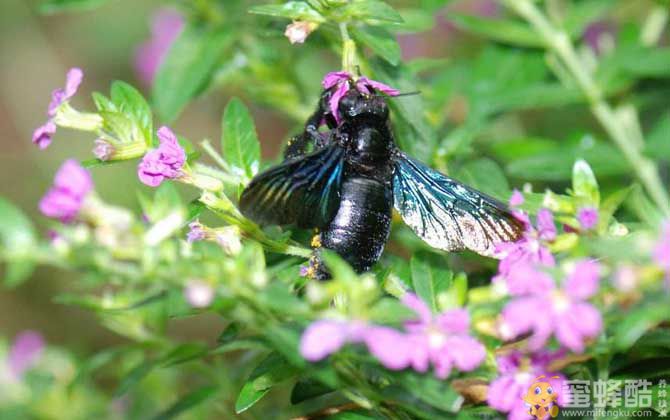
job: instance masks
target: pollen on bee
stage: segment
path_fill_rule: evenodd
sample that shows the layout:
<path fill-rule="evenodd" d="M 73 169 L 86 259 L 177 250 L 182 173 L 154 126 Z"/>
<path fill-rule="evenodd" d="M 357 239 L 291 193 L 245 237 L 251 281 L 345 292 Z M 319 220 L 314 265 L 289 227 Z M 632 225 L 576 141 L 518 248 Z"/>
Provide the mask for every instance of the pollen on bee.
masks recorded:
<path fill-rule="evenodd" d="M 314 248 L 319 248 L 322 246 L 320 234 L 318 234 L 318 233 L 314 235 L 311 240 L 311 246 Z"/>

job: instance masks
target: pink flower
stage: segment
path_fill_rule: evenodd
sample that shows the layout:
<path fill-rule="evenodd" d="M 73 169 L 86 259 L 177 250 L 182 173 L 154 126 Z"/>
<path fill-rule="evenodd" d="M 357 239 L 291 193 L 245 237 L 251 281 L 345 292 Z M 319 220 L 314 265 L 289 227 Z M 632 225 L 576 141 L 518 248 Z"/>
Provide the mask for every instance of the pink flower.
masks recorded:
<path fill-rule="evenodd" d="M 487 402 L 490 407 L 508 414 L 508 420 L 532 419 L 522 398 L 538 376 L 544 375 L 543 380 L 550 383 L 554 391 L 558 393 L 557 403 L 560 407 L 569 401 L 570 396 L 563 393 L 563 383 L 565 379 L 563 375 L 548 371 L 549 364 L 564 355 L 565 351 L 561 350 L 551 353 L 545 351 L 526 356 L 517 351 L 497 357 L 499 377 L 490 383 L 487 394 Z"/>
<path fill-rule="evenodd" d="M 476 340 L 468 335 L 469 323 L 469 317 L 466 311 L 461 309 L 450 310 L 436 316 L 433 315 L 425 303 L 414 294 L 408 293 L 402 297 L 403 304 L 416 312 L 419 319 L 405 323 L 405 328 L 409 335 L 409 361 L 413 368 L 420 372 L 425 372 L 428 368 L 429 363 L 433 365 L 435 374 L 439 378 L 443 379 L 449 376 L 452 367 L 456 366 L 460 371 L 471 371 L 482 363 L 486 354 L 484 347 Z"/>
<path fill-rule="evenodd" d="M 184 295 L 188 303 L 195 308 L 202 308 L 207 307 L 212 303 L 215 294 L 213 288 L 207 283 L 200 280 L 189 280 L 184 290 Z"/>
<path fill-rule="evenodd" d="M 286 26 L 284 34 L 288 39 L 291 44 L 300 43 L 300 44 L 304 43 L 309 34 L 315 30 L 319 25 L 313 22 L 300 21 L 296 21 Z"/>
<path fill-rule="evenodd" d="M 583 38 L 585 42 L 593 51 L 597 56 L 607 51 L 608 47 L 612 47 L 615 40 L 617 30 L 616 25 L 610 22 L 604 21 L 594 21 L 586 27 L 583 34 Z"/>
<path fill-rule="evenodd" d="M 514 189 L 512 194 L 509 200 L 509 206 L 512 207 L 517 207 L 521 206 L 524 202 L 525 200 L 523 195 L 519 190 L 515 189 Z"/>
<path fill-rule="evenodd" d="M 69 222 L 75 219 L 79 212 L 87 195 L 93 190 L 93 183 L 89 172 L 85 169 L 75 160 L 70 159 L 64 162 L 56 174 L 54 181 L 54 185 L 41 200 L 39 204 L 40 211 L 47 217 L 58 219 L 65 223 Z"/>
<path fill-rule="evenodd" d="M 59 107 L 75 95 L 83 79 L 83 73 L 81 69 L 77 68 L 72 68 L 67 72 L 65 87 L 56 89 L 52 93 L 52 98 L 47 110 L 47 114 L 49 118 L 46 123 L 34 130 L 32 137 L 32 142 L 38 146 L 42 150 L 47 148 L 51 143 L 52 138 L 56 131 L 56 125 L 53 120 Z"/>
<path fill-rule="evenodd" d="M 367 328 L 365 324 L 356 321 L 326 320 L 320 320 L 313 323 L 306 329 L 301 338 L 300 347 L 300 354 L 307 360 L 313 362 L 320 361 L 338 350 L 347 343 L 352 343 L 361 342 L 365 334 Z"/>
<path fill-rule="evenodd" d="M 553 334 L 560 343 L 574 352 L 581 353 L 584 349 L 585 340 L 595 337 L 602 329 L 602 320 L 599 311 L 585 300 L 597 293 L 601 267 L 597 262 L 590 260 L 582 260 L 575 265 L 574 269 L 565 280 L 562 289 L 557 289 L 552 286 L 543 290 L 529 290 L 527 294 L 515 298 L 506 305 L 502 313 L 503 322 L 501 326 L 501 333 L 504 339 L 514 338 L 527 333 L 531 333 L 528 345 L 533 350 L 540 349 Z"/>
<path fill-rule="evenodd" d="M 356 90 L 364 94 L 369 95 L 374 94 L 375 90 L 390 96 L 397 96 L 400 92 L 396 89 L 377 81 L 372 80 L 365 77 L 360 77 L 354 82 L 353 76 L 347 72 L 340 71 L 327 73 L 322 82 L 323 89 L 330 89 L 337 86 L 331 96 L 329 103 L 330 111 L 339 125 L 341 120 L 338 109 L 340 101 L 346 94 L 350 90 L 351 86 L 355 86 Z"/>
<path fill-rule="evenodd" d="M 176 136 L 168 127 L 164 126 L 159 129 L 157 133 L 160 143 L 159 147 L 146 153 L 138 167 L 138 176 L 143 183 L 149 186 L 156 187 L 160 185 L 165 179 L 173 179 L 178 177 L 183 174 L 181 170 L 186 160 L 186 155 L 184 150 L 179 144 Z"/>
<path fill-rule="evenodd" d="M 200 222 L 196 220 L 196 221 L 189 223 L 189 231 L 187 234 L 187 242 L 191 243 L 202 240 L 206 238 L 206 232 L 204 226 Z"/>
<path fill-rule="evenodd" d="M 556 238 L 556 230 L 552 213 L 547 209 L 542 209 L 538 212 L 536 222 L 537 228 L 533 227 L 527 214 L 515 210 L 514 215 L 525 224 L 526 230 L 521 239 L 515 242 L 501 243 L 496 245 L 497 256 L 501 259 L 498 269 L 498 274 L 492 279 L 493 283 L 504 284 L 508 291 L 515 289 L 514 283 L 521 277 L 526 277 L 525 273 L 514 274 L 517 267 L 523 271 L 535 265 L 550 267 L 555 265 L 554 257 L 544 243 L 552 241 Z M 518 202 L 521 198 L 513 193 L 514 202 Z"/>
<path fill-rule="evenodd" d="M 58 88 L 52 92 L 52 99 L 48 108 L 48 116 L 54 117 L 58 108 L 59 107 L 75 95 L 83 79 L 83 73 L 81 69 L 77 68 L 71 68 L 66 75 L 66 83 L 64 88 Z"/>
<path fill-rule="evenodd" d="M 19 378 L 39 360 L 44 350 L 45 343 L 43 337 L 38 332 L 32 331 L 24 331 L 16 337 L 8 353 L 6 362 L 11 373 L 15 379 Z"/>
<path fill-rule="evenodd" d="M 579 210 L 577 216 L 580 225 L 583 230 L 590 230 L 596 227 L 598 223 L 599 217 L 598 210 L 594 208 L 590 207 L 584 207 Z"/>
<path fill-rule="evenodd" d="M 51 119 L 43 125 L 37 128 L 33 133 L 32 140 L 33 144 L 35 144 L 42 150 L 47 148 L 51 144 L 52 138 L 55 133 L 57 128 L 55 123 Z"/>
<path fill-rule="evenodd" d="M 361 343 L 366 345 L 370 353 L 386 368 L 392 370 L 402 370 L 410 367 L 419 372 L 426 372 L 430 364 L 434 366 L 435 375 L 440 378 L 446 378 L 454 366 L 463 371 L 473 370 L 482 363 L 485 357 L 485 349 L 480 343 L 468 335 L 469 320 L 467 312 L 460 310 L 448 311 L 433 318 L 429 309 L 419 298 L 412 294 L 406 294 L 403 299 L 404 304 L 417 312 L 419 319 L 405 323 L 405 332 L 388 327 L 366 324 L 360 321 L 320 320 L 313 323 L 305 330 L 301 339 L 300 352 L 305 359 L 313 362 L 321 360 L 335 352 L 347 343 Z"/>
<path fill-rule="evenodd" d="M 152 18 L 151 29 L 151 38 L 146 42 L 138 47 L 135 57 L 135 69 L 139 79 L 148 85 L 152 84 L 157 71 L 174 41 L 182 31 L 184 24 L 184 19 L 178 11 L 170 8 L 163 8 L 156 12 Z"/>

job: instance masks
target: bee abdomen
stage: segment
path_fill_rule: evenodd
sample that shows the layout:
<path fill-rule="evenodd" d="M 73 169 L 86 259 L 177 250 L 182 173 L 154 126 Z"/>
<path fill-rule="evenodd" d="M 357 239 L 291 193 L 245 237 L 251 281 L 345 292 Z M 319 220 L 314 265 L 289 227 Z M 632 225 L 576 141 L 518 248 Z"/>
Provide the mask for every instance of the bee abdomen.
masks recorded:
<path fill-rule="evenodd" d="M 380 258 L 389 235 L 393 200 L 391 184 L 384 184 L 376 180 L 363 177 L 352 177 L 345 180 L 342 185 L 340 206 L 336 215 L 332 221 L 321 233 L 321 246 L 335 251 L 353 267 L 358 272 L 367 271 Z M 322 269 L 319 277 L 328 276 Z"/>

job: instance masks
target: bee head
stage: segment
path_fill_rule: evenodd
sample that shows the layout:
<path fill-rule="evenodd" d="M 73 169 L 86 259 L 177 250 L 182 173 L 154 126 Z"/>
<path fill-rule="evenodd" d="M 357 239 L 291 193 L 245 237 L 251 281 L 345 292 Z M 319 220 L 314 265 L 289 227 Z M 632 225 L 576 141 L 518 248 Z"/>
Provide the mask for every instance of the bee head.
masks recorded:
<path fill-rule="evenodd" d="M 342 118 L 346 120 L 352 120 L 362 118 L 377 120 L 384 122 L 388 118 L 389 112 L 388 106 L 383 96 L 379 95 L 370 95 L 359 92 L 357 89 L 350 89 L 339 102 L 339 112 Z"/>

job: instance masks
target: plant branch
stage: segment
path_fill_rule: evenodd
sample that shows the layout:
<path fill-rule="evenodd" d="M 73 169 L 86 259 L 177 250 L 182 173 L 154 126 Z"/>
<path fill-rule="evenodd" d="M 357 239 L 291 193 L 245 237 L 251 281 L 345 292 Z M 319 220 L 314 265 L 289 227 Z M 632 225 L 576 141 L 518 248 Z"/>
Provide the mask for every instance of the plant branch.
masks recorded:
<path fill-rule="evenodd" d="M 670 200 L 662 182 L 654 162 L 643 155 L 639 143 L 631 135 L 625 124 L 617 115 L 605 98 L 601 90 L 589 72 L 579 58 L 567 34 L 563 31 L 553 26 L 546 17 L 531 0 L 503 0 L 505 4 L 530 23 L 543 39 L 546 44 L 546 48 L 556 54 L 588 100 L 593 114 L 620 150 L 655 203 L 666 216 L 670 216 Z"/>

